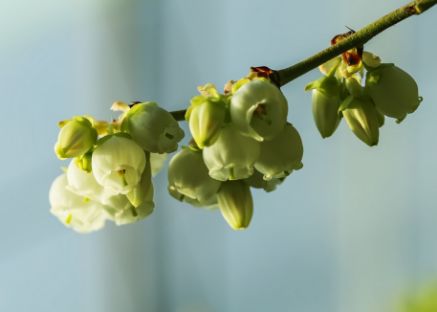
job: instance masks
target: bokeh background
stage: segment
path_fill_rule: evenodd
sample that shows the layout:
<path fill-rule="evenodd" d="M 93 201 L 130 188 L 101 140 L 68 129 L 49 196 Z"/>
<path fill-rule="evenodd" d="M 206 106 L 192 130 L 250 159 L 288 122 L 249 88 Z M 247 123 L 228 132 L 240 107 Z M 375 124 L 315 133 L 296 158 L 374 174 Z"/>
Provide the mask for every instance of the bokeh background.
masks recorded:
<path fill-rule="evenodd" d="M 193 208 L 175 201 L 166 194 L 166 172 L 155 178 L 156 211 L 150 218 L 137 224 L 121 227 L 110 225 L 98 233 L 81 235 L 63 227 L 49 212 L 48 190 L 52 181 L 66 164 L 55 157 L 53 150 L 59 120 L 87 113 L 106 120 L 115 116 L 108 109 L 114 100 L 155 100 L 169 110 L 185 108 L 199 85 L 210 81 L 221 87 L 228 79 L 237 79 L 246 74 L 250 66 L 267 65 L 276 69 L 288 66 L 327 46 L 332 35 L 347 31 L 346 26 L 357 29 L 406 2 L 402 1 L 337 0 L 331 1 L 234 0 L 212 1 L 143 0 L 41 1 L 0 0 L 0 87 L 2 116 L 1 120 L 0 227 L 0 311 L 129 312 L 143 311 L 186 312 L 296 311 L 309 312 L 376 312 L 391 311 L 392 304 L 407 291 L 437 276 L 437 104 L 437 42 L 433 37 L 437 28 L 437 9 L 409 19 L 386 31 L 365 46 L 388 62 L 394 62 L 414 76 L 424 100 L 420 108 L 400 125 L 389 119 L 381 130 L 379 147 L 369 148 L 355 138 L 343 123 L 331 139 L 321 139 L 312 121 L 310 95 L 303 90 L 306 83 L 321 75 L 315 70 L 282 88 L 290 103 L 289 119 L 300 132 L 305 145 L 304 169 L 294 173 L 273 193 L 255 192 L 255 214 L 250 228 L 243 232 L 232 232 L 218 213 Z"/>

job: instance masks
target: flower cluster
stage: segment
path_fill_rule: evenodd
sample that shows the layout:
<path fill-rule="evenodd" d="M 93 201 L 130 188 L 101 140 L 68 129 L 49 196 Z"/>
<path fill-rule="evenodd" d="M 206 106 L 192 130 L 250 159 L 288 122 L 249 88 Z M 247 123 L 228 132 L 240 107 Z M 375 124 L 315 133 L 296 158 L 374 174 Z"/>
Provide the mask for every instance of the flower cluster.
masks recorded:
<path fill-rule="evenodd" d="M 171 195 L 177 199 L 199 207 L 218 207 L 222 215 L 233 230 L 248 228 L 253 212 L 253 203 L 250 187 L 261 188 L 270 192 L 293 171 L 302 168 L 303 147 L 301 139 L 296 129 L 287 121 L 288 105 L 286 99 L 278 87 L 268 80 L 253 73 L 247 77 L 235 82 L 230 82 L 226 85 L 224 94 L 220 94 L 211 83 L 199 88 L 200 95 L 193 97 L 185 117 L 188 122 L 193 139 L 189 146 L 182 149 L 170 161 L 168 173 L 169 184 L 168 188 Z"/>
<path fill-rule="evenodd" d="M 226 222 L 235 230 L 248 228 L 253 214 L 252 187 L 270 192 L 295 170 L 302 168 L 303 147 L 299 132 L 287 121 L 288 104 L 272 71 L 265 67 L 256 67 L 247 77 L 227 83 L 222 94 L 210 83 L 198 88 L 200 94 L 192 98 L 185 115 L 192 137 L 190 143 L 173 155 L 168 168 L 168 191 L 174 198 L 197 207 L 218 208 Z M 60 123 L 61 128 L 55 148 L 56 155 L 62 159 L 71 159 L 68 169 L 53 182 L 49 196 L 52 212 L 61 222 L 79 232 L 89 232 L 102 228 L 108 219 L 118 224 L 132 223 L 150 215 L 154 208 L 152 176 L 162 167 L 166 154 L 176 152 L 184 133 L 173 116 L 154 102 L 127 104 L 116 101 L 111 109 L 122 112 L 118 118 L 111 122 L 98 121 L 88 116 L 75 117 Z M 343 119 L 358 138 L 370 146 L 377 145 L 379 138 L 379 128 L 383 126 L 385 117 L 395 118 L 398 123 L 417 109 L 421 101 L 416 83 L 410 75 L 392 64 L 381 63 L 380 58 L 358 47 L 350 50 L 320 66 L 323 76 L 307 85 L 306 90 L 312 90 L 312 109 L 315 122 L 322 138 L 330 137 Z M 352 33 L 334 36 L 333 44 Z"/>
<path fill-rule="evenodd" d="M 393 64 L 382 63 L 379 57 L 371 53 L 357 49 L 353 49 L 335 58 L 320 66 L 320 71 L 324 74 L 321 78 L 308 84 L 305 90 L 312 90 L 312 110 L 315 123 L 322 137 L 326 138 L 332 135 L 343 117 L 354 134 L 362 141 L 370 146 L 377 145 L 379 140 L 379 128 L 383 126 L 385 117 L 395 118 L 399 124 L 406 116 L 417 109 L 421 101 L 416 83 L 410 75 Z"/>
<path fill-rule="evenodd" d="M 153 102 L 138 103 L 131 106 L 116 101 L 113 106 L 113 110 L 119 110 L 123 112 L 118 119 L 110 123 L 96 120 L 90 116 L 77 117 L 60 123 L 61 128 L 55 148 L 56 155 L 61 159 L 71 158 L 67 170 L 53 181 L 49 194 L 52 213 L 65 225 L 79 232 L 90 232 L 102 228 L 107 220 L 111 220 L 118 225 L 131 223 L 143 219 L 152 213 L 154 208 L 152 176 L 162 167 L 166 153 L 174 152 L 184 134 L 173 116 Z"/>

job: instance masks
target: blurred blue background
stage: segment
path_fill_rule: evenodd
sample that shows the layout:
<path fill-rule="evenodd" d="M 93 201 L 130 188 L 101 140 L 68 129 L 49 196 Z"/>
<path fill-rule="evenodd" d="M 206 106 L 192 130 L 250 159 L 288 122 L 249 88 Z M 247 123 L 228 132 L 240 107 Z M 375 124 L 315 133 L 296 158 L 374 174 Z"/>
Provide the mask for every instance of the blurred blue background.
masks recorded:
<path fill-rule="evenodd" d="M 437 77 L 437 41 L 431 38 L 437 26 L 437 9 L 409 19 L 383 33 L 366 45 L 366 49 L 379 55 L 387 62 L 394 62 L 414 76 L 424 99 L 420 108 L 400 125 L 388 119 L 382 129 L 379 147 L 369 148 L 355 138 L 343 123 L 332 139 L 322 141 L 312 121 L 310 95 L 303 90 L 306 83 L 321 75 L 315 70 L 282 88 L 290 103 L 289 119 L 300 132 L 305 145 L 304 168 L 294 174 L 273 193 L 255 192 L 255 212 L 250 229 L 244 232 L 232 232 L 218 213 L 196 209 L 172 200 L 166 193 L 166 171 L 156 177 L 156 211 L 150 218 L 137 224 L 123 227 L 108 226 L 97 234 L 81 235 L 67 229 L 49 214 L 48 189 L 64 164 L 54 156 L 53 147 L 58 132 L 57 121 L 76 115 L 88 113 L 102 119 L 114 118 L 109 108 L 114 100 L 156 100 L 169 110 L 185 108 L 201 83 L 212 82 L 221 87 L 228 79 L 237 79 L 246 74 L 250 66 L 266 65 L 276 69 L 288 66 L 327 46 L 332 35 L 347 31 L 346 26 L 357 29 L 406 2 L 402 1 L 333 1 L 231 0 L 219 1 L 134 0 L 54 1 L 0 0 L 0 91 L 3 117 L 0 122 L 2 135 L 0 187 L 2 202 L 0 210 L 0 311 L 94 311 L 240 312 L 245 311 L 362 312 L 389 311 L 392 303 L 406 290 L 437 276 L 437 140 Z"/>

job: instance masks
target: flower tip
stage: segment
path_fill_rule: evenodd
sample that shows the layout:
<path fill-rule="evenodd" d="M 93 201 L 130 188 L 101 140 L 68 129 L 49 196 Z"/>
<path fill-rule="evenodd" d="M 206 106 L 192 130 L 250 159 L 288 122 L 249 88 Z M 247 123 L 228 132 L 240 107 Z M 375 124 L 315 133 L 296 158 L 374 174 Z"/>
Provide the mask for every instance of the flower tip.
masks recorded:
<path fill-rule="evenodd" d="M 231 225 L 229 226 L 233 229 L 231 230 L 237 231 L 241 231 L 246 230 L 249 226 L 250 225 L 245 225 L 235 226 L 235 227 Z"/>
<path fill-rule="evenodd" d="M 372 141 L 366 142 L 365 143 L 370 147 L 377 146 L 379 142 L 378 142 L 379 140 L 377 139 Z"/>
<path fill-rule="evenodd" d="M 298 170 L 302 169 L 304 165 L 303 164 L 302 162 L 298 162 L 298 164 L 297 162 L 294 168 L 294 170 Z"/>

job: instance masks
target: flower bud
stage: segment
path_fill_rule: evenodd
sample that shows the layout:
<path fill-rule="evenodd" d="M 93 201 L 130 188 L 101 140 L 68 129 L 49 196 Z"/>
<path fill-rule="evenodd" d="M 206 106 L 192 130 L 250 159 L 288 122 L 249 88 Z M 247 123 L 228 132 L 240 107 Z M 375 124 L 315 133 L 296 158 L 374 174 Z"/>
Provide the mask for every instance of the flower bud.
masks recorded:
<path fill-rule="evenodd" d="M 403 120 L 407 114 L 415 111 L 421 102 L 418 92 L 418 87 L 414 79 L 409 74 L 392 64 L 381 64 L 380 66 L 368 71 L 366 78 L 366 90 L 374 102 L 377 109 L 385 115 L 389 117 L 395 118 L 399 121 Z"/>
<path fill-rule="evenodd" d="M 157 103 L 153 102 L 145 102 L 134 105 L 129 111 L 127 111 L 122 119 L 121 130 L 130 134 L 133 139 L 146 151 L 157 153 L 168 153 L 173 152 L 177 149 L 178 143 L 184 136 L 183 130 L 179 127 L 178 123 L 169 112 L 159 107 Z"/>
<path fill-rule="evenodd" d="M 152 210 L 154 206 L 153 197 L 153 188 L 151 168 L 150 155 L 146 154 L 146 165 L 143 171 L 140 182 L 128 193 L 126 195 L 131 204 L 136 208 L 143 206 L 147 203 L 147 205 L 151 206 Z"/>
<path fill-rule="evenodd" d="M 233 125 L 229 125 L 220 131 L 220 134 L 215 143 L 203 149 L 203 158 L 206 165 L 209 170 L 209 175 L 214 179 L 221 181 L 241 179 L 247 178 L 253 174 L 253 165 L 258 158 L 260 151 L 259 143 L 251 138 L 240 134 Z"/>
<path fill-rule="evenodd" d="M 361 79 L 361 77 L 359 74 L 355 74 L 355 75 L 348 77 L 344 79 L 344 85 L 346 89 L 349 94 L 350 95 L 356 98 L 364 96 L 363 95 L 363 88 L 360 83 Z"/>
<path fill-rule="evenodd" d="M 261 79 L 255 79 L 245 84 L 237 90 L 231 99 L 230 111 L 232 121 L 241 133 L 258 141 L 269 140 L 276 136 L 285 126 L 288 110 L 288 106 L 287 101 L 280 89 L 267 80 Z"/>
<path fill-rule="evenodd" d="M 75 162 L 76 164 L 80 169 L 89 173 L 92 171 L 92 151 L 88 151 L 88 152 L 82 155 L 75 158 Z"/>
<path fill-rule="evenodd" d="M 117 194 L 127 194 L 138 184 L 146 164 L 144 152 L 134 141 L 128 138 L 117 135 L 112 135 L 102 138 L 97 144 L 92 156 L 92 163 L 93 173 L 96 179 L 99 184 Z"/>
<path fill-rule="evenodd" d="M 55 152 L 59 159 L 71 158 L 76 157 L 84 154 L 93 147 L 97 139 L 97 131 L 92 127 L 91 122 L 87 119 L 83 117 L 75 117 L 71 120 L 66 122 L 62 127 L 59 133 L 57 142 L 55 146 Z"/>
<path fill-rule="evenodd" d="M 377 112 L 371 99 L 366 97 L 356 98 L 351 96 L 345 100 L 349 102 L 344 110 L 342 110 L 343 115 L 349 127 L 357 137 L 368 145 L 371 146 L 377 145 L 379 138 L 379 127 L 381 120 Z"/>
<path fill-rule="evenodd" d="M 213 98 L 215 97 L 196 96 L 191 100 L 191 104 L 187 111 L 186 116 L 192 136 L 196 143 L 201 149 L 205 146 L 211 145 L 217 138 L 220 130 L 224 124 L 226 112 L 226 102 L 220 97 Z"/>
<path fill-rule="evenodd" d="M 340 85 L 337 79 L 333 76 L 324 76 L 319 79 L 307 85 L 305 90 L 312 90 L 312 111 L 314 120 L 322 138 L 326 138 L 332 135 L 338 126 L 341 116 L 338 112 L 338 109 L 341 102 L 341 98 Z"/>
<path fill-rule="evenodd" d="M 299 134 L 295 128 L 290 124 L 288 122 L 283 131 L 270 141 L 261 142 L 261 152 L 259 157 L 256 161 L 254 166 L 258 171 L 264 175 L 264 179 L 268 180 L 285 177 L 290 174 L 293 170 L 297 170 L 303 167 L 302 161 L 303 153 L 303 145 Z"/>
<path fill-rule="evenodd" d="M 215 196 L 221 184 L 221 182 L 211 178 L 208 173 L 208 169 L 204 163 L 201 151 L 195 151 L 188 147 L 184 147 L 171 159 L 168 170 L 169 189 L 173 190 L 182 195 L 198 201 L 199 203 L 206 202 L 211 198 Z"/>
<path fill-rule="evenodd" d="M 100 229 L 104 226 L 106 218 L 106 212 L 101 204 L 90 199 L 79 195 L 68 189 L 68 182 L 66 174 L 62 174 L 55 179 L 51 186 L 49 193 L 49 199 L 51 207 L 50 212 L 54 215 L 66 226 L 80 233 L 85 233 L 95 231 Z"/>
<path fill-rule="evenodd" d="M 222 185 L 217 195 L 218 204 L 222 215 L 232 229 L 237 230 L 245 229 L 249 226 L 253 213 L 253 200 L 249 186 L 242 181 L 225 181 Z"/>

